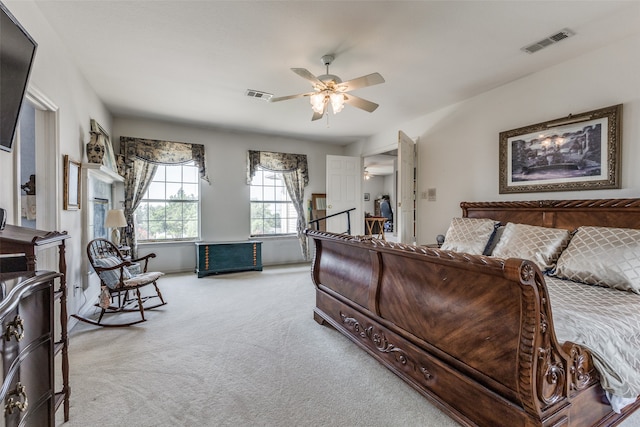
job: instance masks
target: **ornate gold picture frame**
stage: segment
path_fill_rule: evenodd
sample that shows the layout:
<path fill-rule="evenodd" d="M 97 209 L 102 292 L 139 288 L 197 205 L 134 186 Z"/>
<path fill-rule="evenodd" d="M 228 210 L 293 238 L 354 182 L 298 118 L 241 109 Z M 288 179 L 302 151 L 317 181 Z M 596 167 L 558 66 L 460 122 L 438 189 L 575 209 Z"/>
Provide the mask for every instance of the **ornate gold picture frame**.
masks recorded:
<path fill-rule="evenodd" d="M 620 164 L 622 104 L 586 112 L 499 133 L 499 194 L 514 193 L 605 189 L 620 188 Z"/>

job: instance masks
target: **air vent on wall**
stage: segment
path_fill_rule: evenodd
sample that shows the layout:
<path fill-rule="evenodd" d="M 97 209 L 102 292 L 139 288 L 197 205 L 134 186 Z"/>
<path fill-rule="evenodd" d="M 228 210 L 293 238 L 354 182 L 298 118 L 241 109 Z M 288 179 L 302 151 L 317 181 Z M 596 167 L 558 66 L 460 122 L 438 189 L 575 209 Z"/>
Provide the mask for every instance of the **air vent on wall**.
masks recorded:
<path fill-rule="evenodd" d="M 246 96 L 266 100 L 264 101 L 269 101 L 273 95 L 273 94 L 255 90 L 248 89 L 246 92 Z"/>
<path fill-rule="evenodd" d="M 523 47 L 521 50 L 531 54 L 536 52 L 544 48 L 574 35 L 576 33 L 567 28 L 566 28 L 544 39 L 530 45 Z"/>

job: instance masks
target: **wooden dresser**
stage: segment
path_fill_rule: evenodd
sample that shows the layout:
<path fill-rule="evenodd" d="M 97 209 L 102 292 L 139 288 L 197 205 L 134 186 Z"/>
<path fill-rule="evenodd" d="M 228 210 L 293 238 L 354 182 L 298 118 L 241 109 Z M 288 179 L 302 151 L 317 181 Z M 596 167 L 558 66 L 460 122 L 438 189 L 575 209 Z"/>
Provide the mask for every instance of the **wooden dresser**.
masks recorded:
<path fill-rule="evenodd" d="M 64 421 L 69 421 L 70 397 L 68 351 L 68 321 L 66 275 L 65 240 L 71 237 L 65 232 L 45 231 L 11 225 L 7 225 L 0 233 L 0 277 L 7 281 L 0 291 L 2 313 L 8 313 L 10 318 L 3 317 L 3 329 L 0 333 L 8 334 L 8 322 L 16 321 L 12 328 L 23 329 L 25 334 L 19 345 L 11 347 L 3 352 L 2 371 L 6 381 L 0 391 L 6 408 L 12 401 L 19 412 L 22 405 L 18 403 L 25 392 L 29 402 L 21 416 L 11 414 L 5 409 L 6 425 L 14 425 L 14 420 L 21 419 L 31 413 L 29 408 L 46 408 L 52 423 L 26 422 L 20 421 L 20 425 L 35 426 L 54 426 L 55 411 L 62 405 L 64 409 Z M 26 387 L 26 381 L 20 381 L 22 386 L 18 390 L 18 395 L 10 394 L 12 383 L 7 383 L 13 360 L 19 360 L 20 365 L 18 378 L 35 378 L 39 399 L 49 396 L 47 403 L 38 403 L 32 395 L 33 388 Z M 37 255 L 40 250 L 57 246 L 58 258 L 58 272 L 53 273 L 35 272 L 37 268 Z M 55 384 L 55 392 L 39 394 L 41 390 L 49 390 L 48 379 L 51 375 L 50 389 L 54 390 L 53 377 L 61 378 L 61 384 Z M 27 331 L 31 322 L 39 326 L 35 327 L 38 332 L 28 332 L 30 334 L 38 334 L 38 338 L 29 339 Z M 13 308 L 4 308 L 5 304 L 16 305 L 21 321 L 11 317 Z M 56 312 L 50 306 L 55 303 L 59 304 L 59 315 L 56 323 Z M 36 358 L 37 362 L 24 363 L 26 355 Z M 6 336 L 2 339 L 5 347 L 12 342 Z M 54 364 L 61 371 L 59 376 L 54 375 Z M 10 295 L 10 289 L 16 289 L 15 293 Z M 26 316 L 31 319 L 29 323 L 25 320 Z M 55 357 L 59 358 L 58 363 L 54 363 Z M 7 360 L 9 356 L 19 358 Z M 31 356 L 32 350 L 37 355 Z M 51 367 L 47 368 L 50 359 Z M 55 282 L 59 283 L 56 290 Z M 32 347 L 26 348 L 27 343 Z"/>
<path fill-rule="evenodd" d="M 211 274 L 251 270 L 257 270 L 261 271 L 263 268 L 261 258 L 261 242 L 249 240 L 248 241 L 232 242 L 196 242 L 196 251 L 197 261 L 196 272 L 199 278 Z"/>
<path fill-rule="evenodd" d="M 4 408 L 4 426 L 55 426 L 55 418 L 56 394 L 54 390 L 54 360 L 56 349 L 59 345 L 54 338 L 54 303 L 56 297 L 54 280 L 61 276 L 58 272 L 40 272 L 0 273 L 0 320 L 2 328 L 2 337 L 0 341 L 0 351 L 2 355 L 2 386 L 0 393 Z"/>

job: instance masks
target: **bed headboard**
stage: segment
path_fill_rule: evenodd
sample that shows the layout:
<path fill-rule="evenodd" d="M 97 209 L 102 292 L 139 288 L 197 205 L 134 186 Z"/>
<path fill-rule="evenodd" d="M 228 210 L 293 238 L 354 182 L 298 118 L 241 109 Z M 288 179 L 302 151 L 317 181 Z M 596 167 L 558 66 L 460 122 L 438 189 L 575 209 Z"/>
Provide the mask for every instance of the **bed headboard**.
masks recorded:
<path fill-rule="evenodd" d="M 490 218 L 505 223 L 510 222 L 574 230 L 582 225 L 615 227 L 640 229 L 640 199 L 604 199 L 582 200 L 550 200 L 503 202 L 461 202 L 462 217 L 477 218 Z"/>

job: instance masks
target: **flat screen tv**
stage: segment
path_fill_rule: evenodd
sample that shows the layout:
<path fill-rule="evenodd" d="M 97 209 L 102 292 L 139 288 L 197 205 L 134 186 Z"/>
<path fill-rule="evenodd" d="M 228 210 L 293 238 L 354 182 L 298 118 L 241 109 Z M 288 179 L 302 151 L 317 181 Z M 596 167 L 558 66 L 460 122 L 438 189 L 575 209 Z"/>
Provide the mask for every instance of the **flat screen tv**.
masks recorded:
<path fill-rule="evenodd" d="M 15 134 L 20 112 L 27 86 L 37 44 L 0 1 L 0 149 L 10 152 Z"/>

